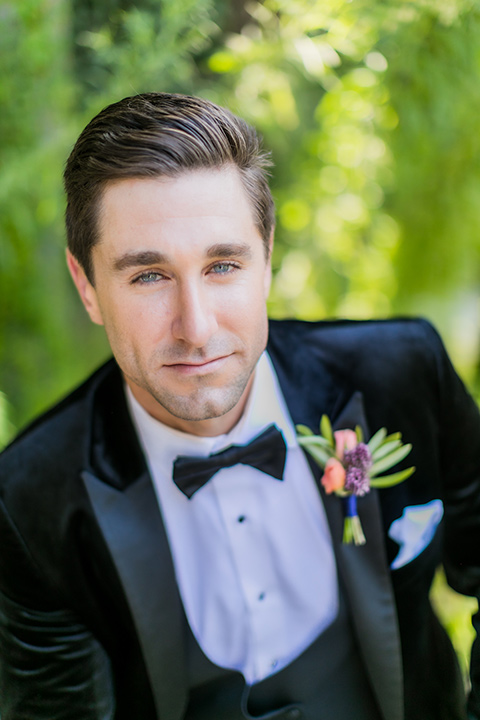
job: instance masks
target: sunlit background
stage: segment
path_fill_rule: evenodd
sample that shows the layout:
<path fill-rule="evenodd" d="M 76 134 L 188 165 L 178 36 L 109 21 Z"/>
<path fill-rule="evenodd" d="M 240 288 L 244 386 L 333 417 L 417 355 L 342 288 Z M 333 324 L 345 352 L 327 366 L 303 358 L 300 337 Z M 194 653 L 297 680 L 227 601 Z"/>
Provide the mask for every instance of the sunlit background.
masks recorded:
<path fill-rule="evenodd" d="M 0 444 L 84 377 L 109 354 L 101 329 L 91 325 L 76 297 L 64 265 L 62 169 L 71 146 L 86 122 L 106 104 L 136 92 L 159 90 L 198 94 L 228 106 L 258 127 L 276 162 L 271 177 L 278 215 L 270 312 L 273 317 L 294 316 L 307 319 L 342 316 L 359 318 L 421 313 L 437 325 L 464 380 L 477 396 L 479 384 L 480 112 L 480 3 L 475 0 L 264 0 L 102 0 L 0 0 Z M 456 600 L 440 593 L 439 603 L 452 632 L 468 645 L 469 631 L 457 619 Z"/>

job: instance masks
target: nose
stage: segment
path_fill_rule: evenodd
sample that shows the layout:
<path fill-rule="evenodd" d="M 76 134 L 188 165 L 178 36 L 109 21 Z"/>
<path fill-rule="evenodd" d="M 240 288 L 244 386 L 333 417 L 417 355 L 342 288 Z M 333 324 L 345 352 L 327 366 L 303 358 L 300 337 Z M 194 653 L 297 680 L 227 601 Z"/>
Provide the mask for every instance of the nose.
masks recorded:
<path fill-rule="evenodd" d="M 215 308 L 206 288 L 202 287 L 194 281 L 179 284 L 177 292 L 177 304 L 176 311 L 172 326 L 172 334 L 178 340 L 182 340 L 190 346 L 198 348 L 204 347 L 218 328 L 216 317 Z"/>

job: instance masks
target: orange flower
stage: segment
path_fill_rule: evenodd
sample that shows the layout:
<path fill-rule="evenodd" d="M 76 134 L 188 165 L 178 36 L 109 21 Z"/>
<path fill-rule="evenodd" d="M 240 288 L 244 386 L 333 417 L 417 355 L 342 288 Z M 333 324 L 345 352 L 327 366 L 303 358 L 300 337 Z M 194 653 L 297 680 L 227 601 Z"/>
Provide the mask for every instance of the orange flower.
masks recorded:
<path fill-rule="evenodd" d="M 321 481 L 326 493 L 330 494 L 343 488 L 345 483 L 346 472 L 340 461 L 332 457 L 327 461 Z"/>
<path fill-rule="evenodd" d="M 336 454 L 339 459 L 343 460 L 345 450 L 352 450 L 358 444 L 358 440 L 356 434 L 353 430 L 349 429 L 345 429 L 343 430 L 335 431 L 334 435 L 336 447 Z"/>

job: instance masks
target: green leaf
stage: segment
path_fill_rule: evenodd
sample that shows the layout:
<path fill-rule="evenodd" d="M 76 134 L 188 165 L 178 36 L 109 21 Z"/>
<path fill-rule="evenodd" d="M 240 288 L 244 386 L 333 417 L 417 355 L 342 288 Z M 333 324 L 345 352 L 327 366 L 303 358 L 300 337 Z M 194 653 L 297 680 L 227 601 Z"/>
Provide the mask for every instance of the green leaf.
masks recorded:
<path fill-rule="evenodd" d="M 368 443 L 368 447 L 372 456 L 375 451 L 380 445 L 383 441 L 387 434 L 386 428 L 380 428 L 371 438 Z"/>
<path fill-rule="evenodd" d="M 310 435 L 312 436 L 299 436 L 297 439 L 300 445 L 308 449 L 309 445 L 319 445 L 329 452 L 329 456 L 335 456 L 335 451 L 329 443 L 324 437 L 320 436 Z"/>
<path fill-rule="evenodd" d="M 302 445 L 319 465 L 324 468 L 331 456 L 331 453 L 319 445 L 310 445 L 306 446 L 303 442 Z"/>
<path fill-rule="evenodd" d="M 405 458 L 410 453 L 412 446 L 410 443 L 399 448 L 384 458 L 374 463 L 369 473 L 371 478 L 372 478 L 385 470 L 387 470 Z"/>
<path fill-rule="evenodd" d="M 391 452 L 402 445 L 401 440 L 394 440 L 390 442 L 383 442 L 375 451 L 372 455 L 372 460 L 375 462 L 380 459 L 384 457 Z"/>
<path fill-rule="evenodd" d="M 401 440 L 402 436 L 401 432 L 396 432 L 386 436 L 382 442 L 382 444 L 393 441 L 394 440 Z"/>
<path fill-rule="evenodd" d="M 393 486 L 402 482 L 409 477 L 415 472 L 416 468 L 413 466 L 409 468 L 399 472 L 384 476 L 379 477 L 370 481 L 370 486 L 377 488 L 385 488 Z"/>
<path fill-rule="evenodd" d="M 364 441 L 364 435 L 361 426 L 357 425 L 356 424 L 355 431 L 357 438 L 357 442 L 359 443 L 363 443 Z"/>
<path fill-rule="evenodd" d="M 334 437 L 331 424 L 328 415 L 324 414 L 321 419 L 320 426 L 320 430 L 321 434 L 329 443 L 333 448 L 335 444 Z"/>
<path fill-rule="evenodd" d="M 299 435 L 304 436 L 313 436 L 313 432 L 305 425 L 301 424 L 297 424 L 296 427 L 296 431 Z"/>

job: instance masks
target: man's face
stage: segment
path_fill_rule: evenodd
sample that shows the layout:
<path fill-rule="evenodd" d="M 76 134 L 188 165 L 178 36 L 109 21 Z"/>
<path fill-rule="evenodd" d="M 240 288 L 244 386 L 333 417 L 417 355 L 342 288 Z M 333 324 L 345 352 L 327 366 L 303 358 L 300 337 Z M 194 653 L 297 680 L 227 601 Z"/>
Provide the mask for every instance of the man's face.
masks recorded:
<path fill-rule="evenodd" d="M 263 241 L 255 226 L 251 209 L 237 170 L 229 169 L 189 171 L 177 178 L 126 179 L 108 185 L 102 200 L 100 218 L 100 242 L 93 248 L 94 288 L 88 281 L 75 259 L 69 255 L 70 270 L 92 320 L 104 326 L 114 355 L 135 396 L 150 414 L 170 426 L 198 435 L 217 435 L 228 431 L 240 418 L 251 384 L 253 371 L 267 341 L 266 300 L 270 284 L 270 260 L 266 259 Z"/>

